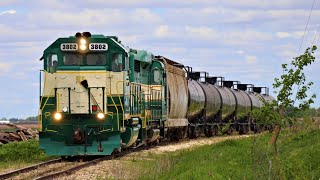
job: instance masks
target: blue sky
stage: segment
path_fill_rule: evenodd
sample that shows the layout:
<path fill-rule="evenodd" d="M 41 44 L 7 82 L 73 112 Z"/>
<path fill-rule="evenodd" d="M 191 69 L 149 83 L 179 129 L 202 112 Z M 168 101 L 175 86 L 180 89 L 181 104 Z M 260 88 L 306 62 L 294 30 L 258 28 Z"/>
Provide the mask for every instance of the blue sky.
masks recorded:
<path fill-rule="evenodd" d="M 83 0 L 64 2 L 60 0 L 49 0 L 45 1 L 35 0 L 0 0 L 0 7 L 0 117 L 16 117 L 23 118 L 37 114 L 39 91 L 39 72 L 41 65 L 39 59 L 42 55 L 43 50 L 59 37 L 73 35 L 77 32 L 88 31 L 99 34 L 118 36 L 124 45 L 138 49 L 145 49 L 157 55 L 162 55 L 187 65 L 192 66 L 194 70 L 206 71 L 213 75 L 225 76 L 228 80 L 239 80 L 243 83 L 252 83 L 258 86 L 267 86 L 272 87 L 273 79 L 281 74 L 281 64 L 290 62 L 293 57 L 297 55 L 300 44 L 313 0 L 244 0 L 240 1 L 200 0 L 183 1 L 179 0 L 163 0 L 159 1 L 141 0 L 134 1 L 94 0 L 87 1 Z M 311 45 L 320 21 L 320 0 L 316 1 L 301 50 L 302 53 L 306 47 Z M 319 76 L 320 62 L 316 62 L 311 67 L 306 69 L 307 78 L 316 84 L 311 88 L 311 93 L 317 93 L 320 87 Z M 320 34 L 315 40 L 315 44 L 319 46 Z M 318 107 L 320 98 L 317 98 L 314 106 Z"/>

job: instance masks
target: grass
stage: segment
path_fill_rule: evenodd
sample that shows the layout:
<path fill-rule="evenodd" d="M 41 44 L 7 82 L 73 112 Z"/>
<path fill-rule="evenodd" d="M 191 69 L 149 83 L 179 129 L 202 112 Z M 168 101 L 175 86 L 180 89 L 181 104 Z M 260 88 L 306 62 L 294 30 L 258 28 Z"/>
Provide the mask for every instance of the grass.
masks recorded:
<path fill-rule="evenodd" d="M 320 179 L 320 129 L 306 130 L 295 132 L 289 130 L 283 130 L 278 144 L 279 154 L 275 154 L 274 146 L 269 145 L 268 142 L 272 135 L 267 133 L 254 137 L 237 140 L 229 140 L 213 145 L 203 146 L 203 147 L 166 154 L 160 155 L 149 154 L 148 158 L 154 159 L 149 161 L 143 160 L 133 160 L 130 162 L 131 166 L 136 168 L 141 174 L 140 179 L 269 179 Z"/>
<path fill-rule="evenodd" d="M 0 129 L 0 132 L 15 132 L 18 130 L 14 128 L 2 128 L 4 129 Z"/>
<path fill-rule="evenodd" d="M 20 142 L 14 142 L 6 144 L 0 145 L 0 172 L 4 172 L 9 170 L 10 169 L 14 169 L 23 167 L 29 165 L 48 160 L 53 158 L 55 157 L 50 157 L 45 155 L 43 151 L 39 149 L 39 142 L 35 140 L 28 140 L 30 141 Z"/>

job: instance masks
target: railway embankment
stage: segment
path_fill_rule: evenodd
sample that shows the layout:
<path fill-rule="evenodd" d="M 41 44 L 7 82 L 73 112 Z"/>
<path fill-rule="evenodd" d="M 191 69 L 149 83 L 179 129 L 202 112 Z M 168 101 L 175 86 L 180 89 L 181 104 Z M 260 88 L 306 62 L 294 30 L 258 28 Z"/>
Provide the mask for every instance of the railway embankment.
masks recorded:
<path fill-rule="evenodd" d="M 97 165 L 81 170 L 70 176 L 63 177 L 62 179 L 72 179 L 76 178 L 87 179 L 103 178 L 120 179 L 262 179 L 299 179 L 320 179 L 320 160 L 318 157 L 320 153 L 320 132 L 319 125 L 312 127 L 294 127 L 290 129 L 286 129 L 281 132 L 278 144 L 278 154 L 276 154 L 273 146 L 268 143 L 271 137 L 271 133 L 264 133 L 256 135 L 217 137 L 206 139 L 200 139 L 176 143 L 130 154 L 118 159 L 102 162 Z"/>
<path fill-rule="evenodd" d="M 201 138 L 189 140 L 185 140 L 174 143 L 165 144 L 141 151 L 131 153 L 116 159 L 103 161 L 97 164 L 85 168 L 64 177 L 59 177 L 59 179 L 96 179 L 102 178 L 125 179 L 191 179 L 257 179 L 261 178 L 280 179 L 320 179 L 320 160 L 318 156 L 320 153 L 320 123 L 318 120 L 313 123 L 305 125 L 303 120 L 300 125 L 284 129 L 280 135 L 278 143 L 278 154 L 274 152 L 274 147 L 268 144 L 271 137 L 270 133 L 253 134 L 245 135 L 220 136 L 209 138 Z M 0 174 L 5 172 L 48 160 L 57 157 L 48 157 L 42 151 L 38 149 L 38 141 L 33 140 L 25 142 L 17 142 L 1 145 L 0 152 Z M 48 171 L 52 168 L 56 168 L 56 164 L 45 168 L 39 168 L 40 171 L 35 174 Z M 59 165 L 59 169 L 65 169 Z"/>

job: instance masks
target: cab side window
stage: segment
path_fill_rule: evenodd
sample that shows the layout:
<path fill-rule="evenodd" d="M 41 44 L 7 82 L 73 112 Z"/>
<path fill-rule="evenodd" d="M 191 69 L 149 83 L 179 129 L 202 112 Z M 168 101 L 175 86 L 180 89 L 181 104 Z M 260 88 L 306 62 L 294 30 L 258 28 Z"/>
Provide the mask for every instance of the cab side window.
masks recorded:
<path fill-rule="evenodd" d="M 57 69 L 58 63 L 58 56 L 55 54 L 51 54 L 47 56 L 47 71 L 51 73 L 55 73 Z"/>
<path fill-rule="evenodd" d="M 161 84 L 161 73 L 159 69 L 157 69 L 153 71 L 153 84 L 157 84 L 157 85 Z"/>
<path fill-rule="evenodd" d="M 118 53 L 114 53 L 113 55 L 112 53 L 112 60 L 111 65 L 113 73 L 114 72 L 121 72 L 123 69 L 122 58 L 122 54 Z"/>

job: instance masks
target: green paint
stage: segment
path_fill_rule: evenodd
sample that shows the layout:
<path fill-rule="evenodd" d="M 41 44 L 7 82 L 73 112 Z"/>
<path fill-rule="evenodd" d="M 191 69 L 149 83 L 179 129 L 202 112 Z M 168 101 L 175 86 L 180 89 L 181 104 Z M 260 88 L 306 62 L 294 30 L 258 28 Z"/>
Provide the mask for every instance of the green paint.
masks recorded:
<path fill-rule="evenodd" d="M 111 155 L 114 150 L 120 147 L 120 135 L 114 134 L 110 134 L 107 141 L 101 141 L 101 145 L 103 149 L 103 151 L 98 153 L 98 149 L 100 145 L 100 142 L 98 136 L 94 137 L 93 141 L 89 144 L 86 147 L 84 144 L 78 145 L 67 145 L 62 141 L 52 141 L 50 135 L 51 134 L 44 133 L 40 133 L 40 148 L 45 150 L 46 154 L 49 155 L 67 156 L 70 155 Z"/>
<path fill-rule="evenodd" d="M 103 121 L 97 119 L 96 114 L 74 114 L 62 113 L 63 118 L 59 121 L 55 121 L 53 117 L 56 112 L 56 97 L 49 97 L 46 106 L 44 104 L 48 97 L 44 97 L 41 104 L 42 114 L 42 126 L 43 132 L 40 133 L 40 146 L 50 155 L 108 155 L 112 153 L 114 149 L 119 148 L 121 140 L 128 146 L 132 146 L 138 138 L 144 141 L 146 129 L 142 129 L 143 122 L 152 121 L 156 122 L 164 120 L 166 112 L 164 97 L 160 100 L 156 100 L 144 97 L 140 84 L 147 85 L 162 85 L 162 89 L 165 89 L 164 67 L 161 62 L 154 60 L 154 55 L 147 51 L 130 49 L 130 52 L 126 52 L 121 43 L 116 36 L 91 35 L 93 36 L 87 39 L 87 44 L 92 43 L 108 43 L 108 50 L 103 52 L 93 52 L 103 54 L 106 56 L 106 64 L 94 66 L 87 63 L 87 55 L 92 54 L 89 50 L 82 51 L 80 50 L 72 52 L 61 51 L 60 47 L 62 43 L 78 43 L 79 39 L 74 36 L 58 39 L 45 50 L 43 55 L 44 61 L 44 70 L 49 70 L 48 64 L 48 58 L 55 54 L 59 64 L 55 70 L 62 71 L 100 71 L 112 71 L 112 57 L 116 54 L 122 54 L 122 60 L 123 70 L 128 71 L 129 82 L 138 84 L 135 88 L 131 88 L 130 95 L 132 103 L 127 106 L 124 106 L 124 96 L 120 94 L 120 100 L 118 95 L 110 97 L 106 96 L 105 102 L 108 113 Z M 64 65 L 64 56 L 67 54 L 75 54 L 82 57 L 83 61 L 83 65 Z M 123 125 L 123 112 L 121 106 L 121 102 L 124 107 L 124 111 L 128 112 L 132 115 L 141 115 L 144 116 L 136 121 L 131 120 L 127 121 Z M 76 142 L 74 135 L 75 130 L 86 133 L 86 142 Z M 154 71 L 160 71 L 160 79 L 155 82 Z M 145 118 L 145 109 L 151 112 L 151 119 Z M 124 125 L 127 129 L 122 133 L 118 130 Z M 100 144 L 104 150 L 103 152 L 97 152 Z M 52 57 L 51 61 L 54 61 Z"/>

